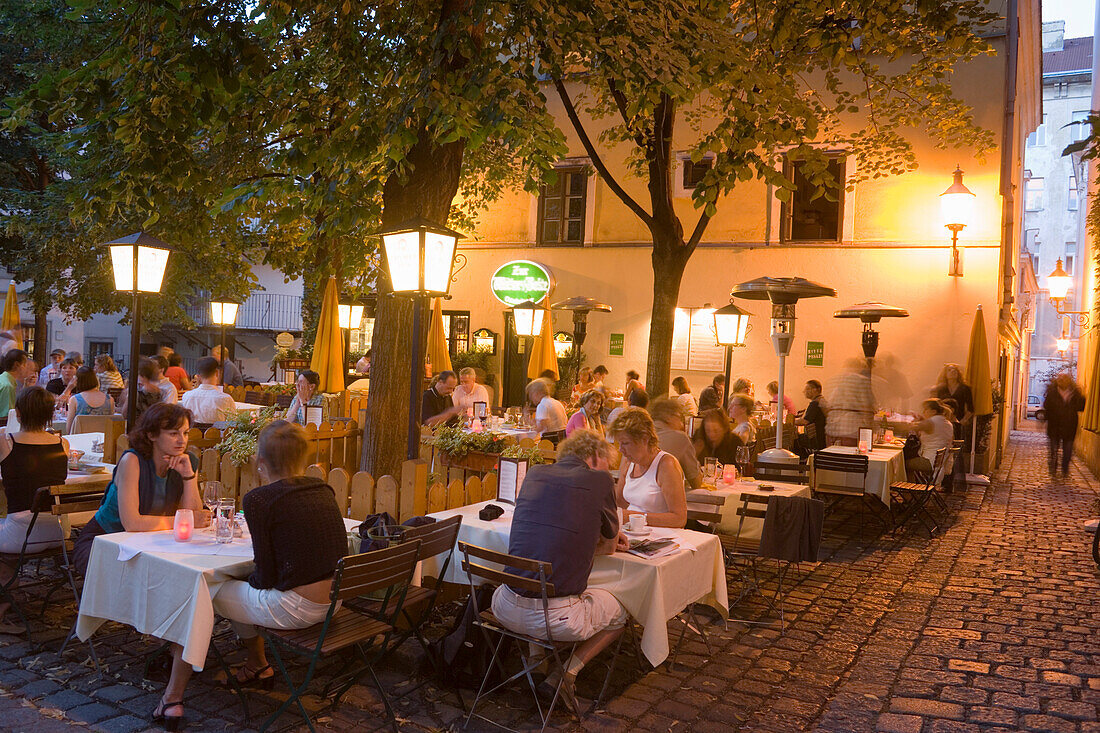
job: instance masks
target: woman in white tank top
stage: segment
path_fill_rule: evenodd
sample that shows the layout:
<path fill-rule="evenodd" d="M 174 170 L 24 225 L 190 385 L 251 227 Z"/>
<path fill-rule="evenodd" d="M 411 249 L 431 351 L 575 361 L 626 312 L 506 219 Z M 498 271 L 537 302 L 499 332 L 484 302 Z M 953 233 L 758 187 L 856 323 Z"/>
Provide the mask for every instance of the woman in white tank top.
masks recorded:
<path fill-rule="evenodd" d="M 625 518 L 635 514 L 645 514 L 649 526 L 683 528 L 686 522 L 686 501 L 683 472 L 676 458 L 660 450 L 655 427 L 648 413 L 642 408 L 628 407 L 618 416 L 609 431 L 616 440 L 624 458 L 616 488 L 616 502 L 624 511 Z"/>

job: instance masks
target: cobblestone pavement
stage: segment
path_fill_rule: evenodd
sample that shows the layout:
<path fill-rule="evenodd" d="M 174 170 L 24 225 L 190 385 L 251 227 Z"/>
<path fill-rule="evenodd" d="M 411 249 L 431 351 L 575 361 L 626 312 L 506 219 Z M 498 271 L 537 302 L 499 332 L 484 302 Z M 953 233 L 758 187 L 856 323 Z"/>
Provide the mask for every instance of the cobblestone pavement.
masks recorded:
<path fill-rule="evenodd" d="M 629 654 L 613 677 L 607 707 L 577 723 L 559 714 L 553 724 L 565 729 L 692 731 L 885 731 L 903 733 L 995 730 L 1100 731 L 1100 613 L 1097 603 L 1100 581 L 1081 522 L 1097 512 L 1097 482 L 1076 464 L 1068 481 L 1052 482 L 1046 473 L 1043 438 L 1039 433 L 1015 433 L 991 488 L 950 495 L 951 519 L 934 539 L 914 530 L 858 541 L 852 516 L 833 517 L 827 524 L 821 564 L 804 567 L 787 599 L 786 630 L 733 622 L 708 626 L 712 654 L 694 637 L 686 641 L 675 669 L 639 669 Z M 33 647 L 11 637 L 0 637 L 0 729 L 41 733 L 76 726 L 115 733 L 144 730 L 163 683 L 143 680 L 143 662 L 155 642 L 115 625 L 96 644 L 109 673 L 97 675 L 84 660 L 87 648 L 79 644 L 60 658 L 55 652 L 73 617 L 72 605 L 54 604 Z M 421 656 L 411 643 L 387 665 L 381 679 L 388 690 L 408 693 L 396 703 L 403 731 L 460 728 L 462 712 L 454 695 L 429 682 L 413 691 Z M 189 730 L 241 730 L 246 728 L 237 698 L 210 685 L 207 676 L 198 676 L 188 689 Z M 320 714 L 319 729 L 385 730 L 388 726 L 378 696 L 368 687 L 355 687 L 336 711 Z M 483 710 L 502 722 L 537 731 L 531 706 L 521 693 L 496 699 Z M 582 674 L 578 691 L 593 697 L 606 669 L 596 661 Z M 279 700 L 277 692 L 252 694 L 257 722 Z M 735 608 L 735 613 L 760 617 L 763 606 L 753 599 Z M 298 722 L 288 714 L 280 722 L 291 728 Z M 475 721 L 471 730 L 490 730 Z"/>

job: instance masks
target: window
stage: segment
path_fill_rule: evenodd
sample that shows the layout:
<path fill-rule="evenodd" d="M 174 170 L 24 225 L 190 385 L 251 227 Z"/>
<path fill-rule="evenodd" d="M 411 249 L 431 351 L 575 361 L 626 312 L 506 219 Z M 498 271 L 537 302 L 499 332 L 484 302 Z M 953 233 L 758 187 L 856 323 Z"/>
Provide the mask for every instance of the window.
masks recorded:
<path fill-rule="evenodd" d="M 1039 229 L 1026 229 L 1024 236 L 1024 244 L 1028 251 L 1034 253 L 1038 253 L 1040 248 L 1039 241 Z"/>
<path fill-rule="evenodd" d="M 707 171 L 713 168 L 713 160 L 705 158 L 696 163 L 689 158 L 681 159 L 682 167 L 682 185 L 685 190 L 689 192 L 695 188 L 703 178 Z"/>
<path fill-rule="evenodd" d="M 1069 179 L 1067 202 L 1067 209 L 1070 211 L 1077 211 L 1079 203 L 1078 200 L 1078 190 L 1076 176 L 1072 174 Z"/>
<path fill-rule="evenodd" d="M 1038 254 L 1033 254 L 1032 258 L 1033 271 L 1037 276 L 1039 272 L 1040 259 Z"/>
<path fill-rule="evenodd" d="M 1055 96 L 1058 98 L 1063 98 L 1068 97 L 1070 85 L 1069 82 L 1063 82 L 1058 82 L 1055 87 Z"/>
<path fill-rule="evenodd" d="M 1046 132 L 1045 125 L 1046 115 L 1043 115 L 1043 121 L 1034 132 L 1030 133 L 1027 138 L 1027 147 L 1038 147 L 1046 145 Z"/>
<path fill-rule="evenodd" d="M 1066 245 L 1064 260 L 1064 269 L 1068 275 L 1074 275 L 1074 266 L 1076 251 L 1076 242 L 1067 242 Z"/>
<path fill-rule="evenodd" d="M 834 181 L 823 190 L 814 187 L 803 173 L 804 161 L 784 162 L 784 172 L 795 185 L 795 189 L 789 201 L 782 203 L 781 212 L 783 241 L 819 241 L 824 240 L 837 241 L 841 239 L 842 208 L 845 174 L 844 158 L 832 155 L 826 165 Z"/>
<path fill-rule="evenodd" d="M 470 311 L 443 311 L 443 317 L 444 333 L 447 340 L 449 353 L 455 354 L 468 351 L 470 347 Z"/>
<path fill-rule="evenodd" d="M 101 354 L 113 355 L 114 341 L 89 341 L 87 354 L 89 362 L 94 362 L 95 357 Z"/>
<path fill-rule="evenodd" d="M 350 329 L 350 350 L 357 352 L 370 350 L 372 343 L 375 318 L 365 316 L 362 321 L 359 328 Z"/>
<path fill-rule="evenodd" d="M 1042 210 L 1043 206 L 1044 178 L 1031 178 L 1025 182 L 1025 209 L 1028 211 L 1038 211 Z"/>
<path fill-rule="evenodd" d="M 1071 120 L 1070 133 L 1071 141 L 1075 142 L 1085 139 L 1091 131 L 1089 126 L 1085 121 L 1089 115 L 1089 111 L 1085 110 L 1083 111 L 1076 111 L 1072 113 Z"/>
<path fill-rule="evenodd" d="M 588 175 L 584 168 L 563 168 L 557 170 L 557 180 L 553 183 L 549 183 L 541 187 L 538 208 L 538 243 L 542 245 L 565 244 L 582 244 L 584 236 Z"/>

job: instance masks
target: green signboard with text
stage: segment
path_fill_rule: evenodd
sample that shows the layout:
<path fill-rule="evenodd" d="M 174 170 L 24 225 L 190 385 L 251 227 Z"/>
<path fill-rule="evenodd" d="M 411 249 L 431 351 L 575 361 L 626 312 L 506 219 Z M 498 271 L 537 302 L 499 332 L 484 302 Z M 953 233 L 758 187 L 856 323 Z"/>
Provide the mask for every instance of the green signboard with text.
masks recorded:
<path fill-rule="evenodd" d="M 614 356 L 623 356 L 624 352 L 625 335 L 620 333 L 611 333 L 609 341 L 609 355 Z"/>
<path fill-rule="evenodd" d="M 493 295 L 502 303 L 511 307 L 529 300 L 539 304 L 553 291 L 555 284 L 554 277 L 548 268 L 538 263 L 530 261 L 519 260 L 505 263 L 492 275 L 490 285 Z"/>
<path fill-rule="evenodd" d="M 807 341 L 806 366 L 823 367 L 824 355 L 824 342 L 818 341 Z"/>

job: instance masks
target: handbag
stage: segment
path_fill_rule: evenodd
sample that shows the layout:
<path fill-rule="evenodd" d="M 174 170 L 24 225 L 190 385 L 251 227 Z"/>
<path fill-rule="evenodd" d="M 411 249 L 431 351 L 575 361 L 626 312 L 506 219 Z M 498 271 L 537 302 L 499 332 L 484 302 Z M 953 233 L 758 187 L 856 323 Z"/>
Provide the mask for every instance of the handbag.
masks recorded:
<path fill-rule="evenodd" d="M 920 456 L 921 443 L 918 433 L 912 432 L 908 434 L 903 447 L 903 456 L 906 461 Z"/>

